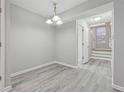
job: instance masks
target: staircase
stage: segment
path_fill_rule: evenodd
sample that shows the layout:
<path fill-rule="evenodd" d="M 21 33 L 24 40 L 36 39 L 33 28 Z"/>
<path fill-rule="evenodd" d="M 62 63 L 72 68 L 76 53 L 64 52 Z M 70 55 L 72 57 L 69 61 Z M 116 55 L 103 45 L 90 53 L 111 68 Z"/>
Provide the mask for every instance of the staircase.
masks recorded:
<path fill-rule="evenodd" d="M 92 51 L 91 58 L 96 59 L 111 60 L 111 50 L 107 50 L 103 49 L 104 50 L 94 50 Z"/>

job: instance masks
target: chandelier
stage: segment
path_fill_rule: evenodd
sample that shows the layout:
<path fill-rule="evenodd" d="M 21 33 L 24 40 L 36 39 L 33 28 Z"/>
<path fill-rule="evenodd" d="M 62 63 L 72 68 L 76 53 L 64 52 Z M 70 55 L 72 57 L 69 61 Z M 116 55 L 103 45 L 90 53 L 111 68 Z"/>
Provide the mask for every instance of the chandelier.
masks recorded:
<path fill-rule="evenodd" d="M 51 19 L 47 19 L 46 22 L 48 24 L 60 25 L 64 24 L 63 23 L 60 17 L 58 15 L 57 17 L 56 10 L 56 5 L 58 4 L 54 3 L 53 2 L 54 10 L 54 15 Z"/>

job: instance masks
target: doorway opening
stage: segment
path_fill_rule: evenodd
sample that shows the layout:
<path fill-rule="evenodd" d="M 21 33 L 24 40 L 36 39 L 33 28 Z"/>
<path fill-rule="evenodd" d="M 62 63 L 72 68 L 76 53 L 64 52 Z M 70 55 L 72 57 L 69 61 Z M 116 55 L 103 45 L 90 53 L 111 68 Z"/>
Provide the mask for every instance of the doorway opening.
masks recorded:
<path fill-rule="evenodd" d="M 112 57 L 112 11 L 109 11 L 96 15 L 81 19 L 79 19 L 77 25 L 78 23 L 78 64 L 80 65 L 84 63 L 86 63 L 91 59 L 98 59 L 107 60 L 111 61 Z"/>
<path fill-rule="evenodd" d="M 95 80 L 99 82 L 99 81 L 105 84 L 107 84 L 104 82 L 109 82 L 108 84 L 110 89 L 112 89 L 113 71 L 113 65 L 114 47 L 113 48 L 114 44 L 113 36 L 114 34 L 113 23 L 113 10 L 108 10 L 110 11 L 104 11 L 106 12 L 96 14 L 91 16 L 84 17 L 77 20 L 77 24 L 78 40 L 78 67 L 85 69 L 86 69 L 92 73 L 94 73 L 95 77 L 99 80 Z"/>

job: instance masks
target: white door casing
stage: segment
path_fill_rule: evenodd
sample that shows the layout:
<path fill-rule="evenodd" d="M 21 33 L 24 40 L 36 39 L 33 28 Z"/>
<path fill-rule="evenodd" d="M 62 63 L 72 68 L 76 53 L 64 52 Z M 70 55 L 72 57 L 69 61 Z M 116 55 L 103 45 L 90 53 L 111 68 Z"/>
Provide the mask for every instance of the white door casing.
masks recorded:
<path fill-rule="evenodd" d="M 84 20 L 83 27 L 84 25 L 84 62 L 82 63 L 87 63 L 89 59 L 89 36 L 88 38 L 89 34 L 89 29 L 87 24 Z"/>
<path fill-rule="evenodd" d="M 0 89 L 4 89 L 5 85 L 5 0 L 0 0 L 0 6 L 1 10 L 0 17 L 0 40 L 1 44 L 0 51 L 0 74 L 1 78 L 0 83 Z"/>

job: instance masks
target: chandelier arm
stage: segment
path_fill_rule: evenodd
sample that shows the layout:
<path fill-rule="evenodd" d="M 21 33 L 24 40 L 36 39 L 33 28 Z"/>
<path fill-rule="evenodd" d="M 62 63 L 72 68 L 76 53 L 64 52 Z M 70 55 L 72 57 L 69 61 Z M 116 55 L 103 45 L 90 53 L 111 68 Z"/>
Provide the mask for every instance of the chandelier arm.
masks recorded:
<path fill-rule="evenodd" d="M 61 19 L 58 15 L 57 17 L 57 6 L 56 8 L 57 3 L 53 3 L 54 9 L 54 14 L 53 18 L 46 20 L 47 25 L 48 24 L 52 24 L 59 25 L 63 24 L 63 23 Z"/>
<path fill-rule="evenodd" d="M 54 16 L 56 16 L 56 3 L 54 3 Z"/>

